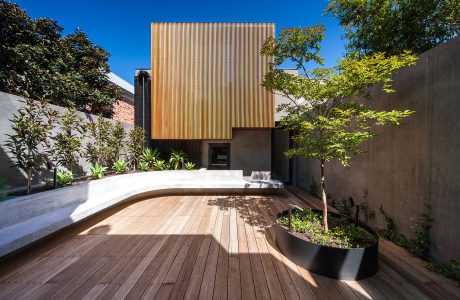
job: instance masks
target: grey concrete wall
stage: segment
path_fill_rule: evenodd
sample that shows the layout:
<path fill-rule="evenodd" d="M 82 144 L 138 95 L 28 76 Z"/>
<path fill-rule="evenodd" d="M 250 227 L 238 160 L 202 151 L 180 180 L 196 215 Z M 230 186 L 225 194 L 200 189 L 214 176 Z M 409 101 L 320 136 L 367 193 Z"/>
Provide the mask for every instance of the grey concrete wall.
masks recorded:
<path fill-rule="evenodd" d="M 431 204 L 434 219 L 431 235 L 433 256 L 444 260 L 451 259 L 460 260 L 460 165 L 459 161 L 460 153 L 460 38 L 456 38 L 423 54 L 415 66 L 401 70 L 394 78 L 395 94 L 386 94 L 374 88 L 372 104 L 377 110 L 408 109 L 416 112 L 407 119 L 406 125 L 400 128 L 387 127 L 378 130 L 378 135 L 364 146 L 366 153 L 353 158 L 349 167 L 345 168 L 337 162 L 332 162 L 326 167 L 327 189 L 337 199 L 351 196 L 358 202 L 364 201 L 367 193 L 367 201 L 371 210 L 375 211 L 376 217 L 372 224 L 379 227 L 383 227 L 383 218 L 378 210 L 380 204 L 394 220 L 400 232 L 411 238 L 411 219 L 421 215 L 423 204 Z M 294 176 L 298 185 L 308 188 L 313 176 L 318 183 L 319 167 L 317 162 L 298 158 L 294 171 Z"/>
<path fill-rule="evenodd" d="M 230 147 L 231 159 L 230 168 L 234 170 L 243 170 L 244 176 L 250 176 L 252 171 L 271 171 L 271 129 L 233 129 L 233 138 Z"/>
<path fill-rule="evenodd" d="M 289 132 L 278 128 L 273 130 L 272 151 L 272 155 L 273 159 L 272 164 L 272 176 L 277 179 L 283 182 L 288 182 L 290 178 L 289 177 L 289 160 L 284 154 L 285 151 L 289 149 Z"/>
<path fill-rule="evenodd" d="M 7 139 L 6 134 L 12 134 L 10 119 L 12 119 L 14 113 L 24 104 L 19 101 L 23 98 L 17 96 L 1 92 L 0 93 L 0 176 L 7 177 L 7 187 L 10 189 L 14 189 L 21 188 L 26 186 L 26 175 L 12 166 L 11 154 L 9 153 L 4 145 Z M 51 178 L 51 174 L 44 165 L 41 170 L 33 174 L 33 184 L 38 184 L 44 182 L 47 178 Z M 78 175 L 85 175 L 88 165 L 88 164 L 84 158 L 80 158 L 80 160 L 74 171 Z M 98 118 L 97 116 L 85 113 L 78 112 L 79 115 L 84 118 L 85 122 L 97 122 Z M 67 110 L 61 106 L 49 105 L 60 113 L 63 113 Z M 127 131 L 133 128 L 133 124 L 122 123 Z M 93 137 L 89 137 L 84 140 L 84 144 L 89 141 L 94 141 Z M 116 122 L 107 118 L 108 121 L 114 123 Z"/>
<path fill-rule="evenodd" d="M 271 129 L 233 129 L 233 136 L 232 140 L 206 140 L 202 142 L 202 168 L 208 168 L 209 143 L 230 143 L 230 170 L 243 170 L 244 176 L 250 176 L 252 171 L 271 171 Z"/>

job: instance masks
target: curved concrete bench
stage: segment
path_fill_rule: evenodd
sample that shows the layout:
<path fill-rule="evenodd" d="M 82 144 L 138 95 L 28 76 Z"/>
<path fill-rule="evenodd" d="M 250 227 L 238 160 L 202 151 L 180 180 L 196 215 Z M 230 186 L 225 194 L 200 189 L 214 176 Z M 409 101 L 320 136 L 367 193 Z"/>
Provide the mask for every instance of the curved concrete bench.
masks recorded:
<path fill-rule="evenodd" d="M 109 177 L 72 186 L 21 197 L 6 201 L 0 203 L 0 211 L 2 216 L 0 220 L 0 257 L 4 256 L 75 223 L 80 221 L 106 209 L 127 201 L 144 197 L 160 195 L 186 193 L 254 193 L 263 191 L 268 192 L 283 188 L 283 184 L 275 180 L 252 180 L 243 178 L 242 171 L 225 170 L 221 171 L 197 170 L 195 171 L 163 171 L 136 173 Z"/>

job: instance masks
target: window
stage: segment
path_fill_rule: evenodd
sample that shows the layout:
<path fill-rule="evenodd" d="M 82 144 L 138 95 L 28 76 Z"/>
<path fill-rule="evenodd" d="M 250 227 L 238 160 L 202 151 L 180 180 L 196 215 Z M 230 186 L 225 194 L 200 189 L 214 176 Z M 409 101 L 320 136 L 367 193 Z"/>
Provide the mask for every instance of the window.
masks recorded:
<path fill-rule="evenodd" d="M 209 163 L 208 168 L 211 169 L 229 169 L 230 165 L 230 144 L 228 143 L 220 143 L 218 144 L 209 144 Z"/>

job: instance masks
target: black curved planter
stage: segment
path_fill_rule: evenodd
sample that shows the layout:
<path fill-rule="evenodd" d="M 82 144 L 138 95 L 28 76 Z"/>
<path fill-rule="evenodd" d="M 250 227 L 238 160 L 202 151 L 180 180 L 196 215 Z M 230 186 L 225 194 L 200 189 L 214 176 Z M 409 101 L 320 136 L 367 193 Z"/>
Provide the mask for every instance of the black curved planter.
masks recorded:
<path fill-rule="evenodd" d="M 378 269 L 378 236 L 371 228 L 359 222 L 359 226 L 367 231 L 376 238 L 376 243 L 370 246 L 362 248 L 352 248 L 348 249 L 342 248 L 337 248 L 315 244 L 293 235 L 281 225 L 275 224 L 274 226 L 276 234 L 276 243 L 281 252 L 292 261 L 308 270 L 331 278 L 349 280 L 357 280 L 366 278 L 374 275 Z M 288 215 L 288 211 L 284 211 L 278 214 L 278 218 Z M 330 213 L 331 216 L 339 216 L 336 214 Z"/>

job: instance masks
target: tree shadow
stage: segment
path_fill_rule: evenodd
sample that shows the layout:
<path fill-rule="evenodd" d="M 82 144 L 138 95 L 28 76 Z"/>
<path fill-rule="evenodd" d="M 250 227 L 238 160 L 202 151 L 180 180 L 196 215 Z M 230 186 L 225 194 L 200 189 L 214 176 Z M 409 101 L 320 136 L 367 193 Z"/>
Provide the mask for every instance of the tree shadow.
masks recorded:
<path fill-rule="evenodd" d="M 213 206 L 218 206 L 220 210 L 228 211 L 233 208 L 249 225 L 256 227 L 259 232 L 264 232 L 273 225 L 276 220 L 274 217 L 277 212 L 273 205 L 273 200 L 271 196 L 263 195 L 228 195 L 224 196 L 220 196 L 215 199 L 208 200 L 208 205 Z"/>

